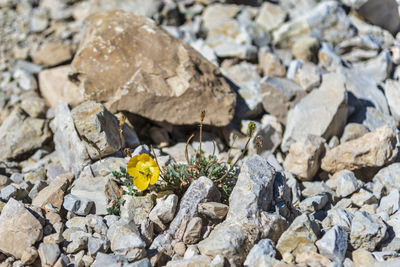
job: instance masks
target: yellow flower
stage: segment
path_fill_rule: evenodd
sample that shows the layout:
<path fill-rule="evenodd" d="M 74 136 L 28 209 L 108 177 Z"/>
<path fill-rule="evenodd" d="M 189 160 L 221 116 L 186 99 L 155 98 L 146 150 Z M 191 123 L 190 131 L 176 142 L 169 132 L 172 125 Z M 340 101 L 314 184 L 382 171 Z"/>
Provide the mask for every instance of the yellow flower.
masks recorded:
<path fill-rule="evenodd" d="M 136 187 L 140 190 L 146 190 L 150 183 L 152 185 L 157 182 L 160 172 L 160 170 L 156 162 L 151 158 L 149 154 L 144 154 L 133 156 L 129 161 L 127 167 L 127 171 L 129 175 L 133 177 L 133 182 Z"/>

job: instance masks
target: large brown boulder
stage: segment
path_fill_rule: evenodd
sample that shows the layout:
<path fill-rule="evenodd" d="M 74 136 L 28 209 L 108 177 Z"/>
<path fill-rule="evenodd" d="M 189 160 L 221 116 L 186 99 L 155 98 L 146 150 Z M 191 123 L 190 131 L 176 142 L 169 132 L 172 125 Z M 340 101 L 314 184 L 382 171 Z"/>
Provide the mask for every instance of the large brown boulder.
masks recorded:
<path fill-rule="evenodd" d="M 121 11 L 113 11 L 93 14 L 88 20 L 86 32 L 79 49 L 72 62 L 72 77 L 78 81 L 85 98 L 101 102 L 112 112 L 125 110 L 156 121 L 166 121 L 173 124 L 191 124 L 199 122 L 199 114 L 201 110 L 207 110 L 206 123 L 218 126 L 228 125 L 233 116 L 236 101 L 236 97 L 218 69 L 191 47 L 160 28 L 151 20 L 144 17 Z"/>

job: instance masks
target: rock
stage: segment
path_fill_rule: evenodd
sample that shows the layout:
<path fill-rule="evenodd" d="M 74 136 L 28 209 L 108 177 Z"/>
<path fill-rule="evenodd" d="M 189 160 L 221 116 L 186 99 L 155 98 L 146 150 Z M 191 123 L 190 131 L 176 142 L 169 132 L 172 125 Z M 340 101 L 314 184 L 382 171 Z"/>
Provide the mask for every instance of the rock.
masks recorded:
<path fill-rule="evenodd" d="M 354 266 L 365 266 L 370 265 L 376 263 L 376 259 L 373 256 L 368 250 L 361 248 L 358 249 L 353 251 L 352 253 L 352 257 L 354 264 Z"/>
<path fill-rule="evenodd" d="M 201 236 L 203 224 L 202 219 L 199 217 L 192 217 L 187 225 L 183 238 L 183 242 L 186 244 L 194 244 L 198 243 L 201 239 Z"/>
<path fill-rule="evenodd" d="M 178 202 L 178 198 L 179 197 L 174 194 L 170 194 L 170 195 L 157 199 L 157 203 L 155 207 L 150 211 L 149 215 L 149 219 L 157 225 L 162 229 L 165 230 L 166 228 L 165 224 L 166 224 L 172 221 L 174 217 Z"/>
<path fill-rule="evenodd" d="M 57 260 L 60 255 L 60 250 L 58 245 L 54 243 L 41 243 L 39 246 L 39 247 L 38 251 L 42 266 L 54 266 L 54 264 Z"/>
<path fill-rule="evenodd" d="M 226 21 L 227 21 L 236 16 L 239 11 L 240 11 L 239 6 L 233 4 L 229 5 L 215 4 L 216 5 L 211 5 L 207 7 L 204 11 L 202 15 L 202 18 L 204 26 L 207 30 L 209 30 L 213 28 Z"/>
<path fill-rule="evenodd" d="M 339 226 L 345 230 L 346 232 L 350 232 L 351 230 L 351 223 L 353 219 L 354 215 L 341 208 L 335 208 L 328 210 L 328 212 L 326 218 L 322 221 L 322 225 L 324 229 L 331 228 L 337 226 Z"/>
<path fill-rule="evenodd" d="M 228 211 L 229 207 L 229 206 L 226 205 L 221 203 L 215 202 L 207 202 L 205 203 L 200 203 L 198 206 L 198 212 L 212 219 L 221 220 L 225 217 Z"/>
<path fill-rule="evenodd" d="M 362 186 L 362 182 L 357 179 L 352 171 L 347 170 L 343 170 L 334 174 L 332 178 L 331 179 L 335 181 L 336 187 L 336 194 L 340 197 L 346 197 L 359 190 Z"/>
<path fill-rule="evenodd" d="M 385 237 L 387 227 L 383 221 L 379 217 L 370 214 L 364 211 L 356 212 L 352 222 L 350 238 L 350 243 L 354 249 L 362 248 L 370 251 L 374 251 L 376 247 Z"/>
<path fill-rule="evenodd" d="M 122 198 L 124 200 L 124 204 L 120 208 L 121 218 L 127 221 L 133 220 L 136 225 L 140 225 L 149 215 L 150 212 L 154 206 L 154 196 L 148 194 L 144 196 L 137 196 L 123 195 Z"/>
<path fill-rule="evenodd" d="M 331 72 L 335 72 L 339 69 L 344 65 L 342 60 L 340 56 L 337 55 L 334 49 L 330 43 L 322 42 L 321 47 L 318 53 L 318 58 L 319 66 L 320 66 L 327 70 Z"/>
<path fill-rule="evenodd" d="M 209 257 L 201 255 L 196 255 L 198 256 L 194 256 L 189 259 L 185 259 L 175 260 L 169 261 L 166 266 L 169 267 L 186 267 L 193 266 L 191 267 L 198 266 L 211 266 L 211 260 Z"/>
<path fill-rule="evenodd" d="M 262 239 L 256 244 L 255 244 L 249 252 L 244 263 L 242 264 L 245 266 L 267 266 L 268 263 L 274 258 L 276 254 L 273 243 L 270 239 Z"/>
<path fill-rule="evenodd" d="M 311 62 L 315 62 L 317 59 L 317 55 L 320 47 L 318 39 L 315 38 L 310 36 L 306 36 L 301 38 L 300 38 L 294 42 L 292 49 L 292 53 L 295 58 L 302 61 L 306 62 L 310 61 Z"/>
<path fill-rule="evenodd" d="M 198 243 L 198 247 L 202 255 L 206 255 L 210 257 L 214 257 L 219 254 L 225 257 L 231 265 L 236 266 L 240 265 L 245 261 L 246 253 L 257 242 L 259 238 L 269 238 L 276 241 L 278 237 L 286 228 L 287 224 L 285 219 L 281 216 L 268 213 L 266 212 L 272 207 L 273 189 L 276 174 L 265 159 L 257 155 L 249 157 L 243 164 L 238 179 L 237 183 L 232 192 L 229 201 L 230 201 L 229 210 L 225 221 L 215 227 L 208 237 Z"/>
<path fill-rule="evenodd" d="M 251 155 L 259 153 L 265 155 L 271 155 L 279 146 L 281 142 L 282 138 L 282 127 L 277 118 L 268 114 L 264 114 L 262 118 L 260 124 L 256 124 L 256 127 L 248 146 L 248 154 Z M 242 124 L 241 131 L 244 136 L 248 136 L 247 135 L 248 124 L 251 122 L 243 119 L 240 124 Z M 261 138 L 262 142 L 262 146 L 258 147 L 257 142 L 257 138 Z M 238 145 L 240 149 L 244 149 L 245 145 L 241 146 Z M 247 137 L 246 139 L 243 143 L 247 142 Z"/>
<path fill-rule="evenodd" d="M 296 263 L 305 264 L 309 266 L 315 266 L 313 265 L 320 266 L 331 266 L 332 264 L 332 262 L 326 257 L 319 254 L 314 251 L 306 251 L 301 253 L 296 256 Z"/>
<path fill-rule="evenodd" d="M 378 182 L 383 185 L 384 188 L 389 192 L 393 189 L 395 189 L 400 190 L 400 177 L 399 173 L 400 169 L 400 163 L 395 162 L 385 167 L 380 169 L 375 175 L 373 179 L 374 183 Z"/>
<path fill-rule="evenodd" d="M 238 92 L 245 102 L 245 103 L 249 110 L 247 113 L 243 114 L 243 117 L 247 117 L 257 115 L 262 113 L 261 92 L 260 86 L 259 82 L 261 78 L 257 71 L 257 66 L 244 62 L 234 65 L 228 68 L 223 69 L 224 74 L 231 80 L 239 87 Z"/>
<path fill-rule="evenodd" d="M 72 63 L 73 74 L 79 82 L 85 97 L 100 102 L 104 102 L 106 107 L 112 112 L 119 111 L 128 111 L 156 121 L 166 121 L 173 124 L 189 124 L 198 123 L 200 111 L 206 110 L 208 115 L 205 119 L 205 123 L 220 126 L 226 125 L 232 120 L 235 104 L 235 97 L 230 88 L 214 65 L 203 58 L 194 49 L 157 27 L 155 23 L 142 17 L 119 11 L 99 13 L 89 19 L 85 37 Z M 115 61 L 136 62 L 135 64 L 114 64 Z M 113 45 L 106 45 L 110 37 L 113 41 Z M 92 67 L 92 62 L 96 62 L 96 68 Z M 154 45 L 148 47 L 148 41 Z M 116 75 L 120 78 L 115 80 Z"/>
<path fill-rule="evenodd" d="M 49 42 L 51 43 L 46 43 L 37 51 L 33 54 L 32 58 L 34 63 L 38 65 L 50 66 L 57 65 L 64 62 L 69 60 L 72 58 L 72 54 L 69 46 L 62 43 L 54 42 Z"/>
<path fill-rule="evenodd" d="M 18 259 L 22 258 L 24 254 L 30 252 L 25 250 L 27 250 L 37 242 L 40 241 L 43 235 L 43 228 L 39 221 L 32 215 L 30 211 L 25 208 L 23 204 L 11 198 L 3 208 L 0 217 L 0 251 L 13 256 Z"/>
<path fill-rule="evenodd" d="M 335 226 L 328 230 L 321 239 L 316 242 L 316 246 L 317 246 L 320 253 L 321 254 L 327 257 L 331 260 L 339 263 L 343 262 L 347 248 L 347 234 L 345 230 L 340 226 Z"/>
<path fill-rule="evenodd" d="M 125 257 L 118 255 L 113 254 L 97 253 L 96 258 L 92 266 L 95 267 L 108 267 L 106 266 L 115 267 L 121 267 L 124 265 L 129 266 L 128 260 Z"/>
<path fill-rule="evenodd" d="M 258 56 L 259 63 L 259 67 L 262 71 L 264 75 L 264 76 L 273 77 L 285 77 L 286 73 L 286 71 L 285 67 L 278 56 L 270 52 L 264 52 L 264 51 L 260 49 Z"/>
<path fill-rule="evenodd" d="M 294 108 L 289 111 L 287 119 L 287 123 L 282 142 L 282 150 L 287 151 L 291 144 L 310 134 L 316 135 L 325 138 L 326 140 L 333 136 L 337 135 L 342 132 L 347 118 L 347 96 L 345 88 L 344 81 L 340 75 L 332 73 L 323 75 L 321 87 L 317 90 L 313 91 L 299 101 Z M 314 124 L 305 124 L 303 123 L 308 120 L 312 120 Z"/>
<path fill-rule="evenodd" d="M 179 242 L 175 243 L 173 247 L 175 252 L 177 252 L 175 253 L 182 257 L 184 256 L 186 250 L 186 246 L 184 242 Z"/>
<path fill-rule="evenodd" d="M 71 194 L 79 198 L 86 199 L 94 202 L 94 210 L 95 214 L 100 215 L 108 215 L 107 209 L 115 202 L 119 199 L 119 192 L 118 187 L 112 179 L 108 177 L 102 177 L 100 176 L 96 177 L 82 176 L 75 180 L 71 190 Z"/>
<path fill-rule="evenodd" d="M 261 90 L 263 99 L 262 101 L 265 112 L 266 111 L 270 114 L 276 117 L 281 123 L 286 124 L 286 119 L 288 111 L 291 108 L 306 94 L 296 83 L 290 80 L 282 78 L 277 78 L 269 77 L 262 80 L 261 85 Z"/>
<path fill-rule="evenodd" d="M 393 161 L 397 154 L 397 148 L 395 147 L 396 139 L 395 134 L 392 128 L 387 126 L 383 126 L 375 131 L 364 135 L 356 139 L 344 143 L 326 152 L 326 154 L 322 160 L 321 168 L 330 173 L 339 171 L 344 169 L 351 170 L 357 170 L 368 167 L 380 167 Z"/>
<path fill-rule="evenodd" d="M 283 24 L 273 32 L 273 43 L 285 47 L 290 46 L 292 42 L 301 36 L 308 34 L 314 31 L 322 31 L 325 39 L 330 42 L 335 43 L 352 36 L 353 32 L 348 30 L 351 21 L 347 17 L 345 12 L 336 1 L 326 1 L 319 4 L 306 12 L 304 12 L 302 16 L 297 17 Z"/>
<path fill-rule="evenodd" d="M 71 112 L 69 109 L 67 104 L 63 103 L 56 107 L 54 120 L 49 124 L 54 134 L 55 149 L 58 157 L 62 166 L 65 170 L 73 172 L 76 177 L 83 168 L 90 163 L 89 155 L 86 148 L 85 144 L 81 141 L 79 136 L 75 128 Z"/>
<path fill-rule="evenodd" d="M 363 34 L 359 34 L 359 35 L 353 37 L 346 40 L 344 40 L 336 46 L 335 50 L 341 55 L 348 53 L 351 50 L 357 49 L 361 49 L 364 51 L 375 51 L 375 53 L 378 49 L 379 51 L 380 45 L 379 41 L 373 38 L 372 36 Z M 361 60 L 356 60 L 359 61 Z"/>
<path fill-rule="evenodd" d="M 172 237 L 178 241 L 182 241 L 184 237 L 185 231 L 191 219 L 197 215 L 197 207 L 199 203 L 211 201 L 215 201 L 220 199 L 220 193 L 211 180 L 205 177 L 200 177 L 191 184 L 185 193 L 180 202 L 179 208 L 167 231 L 163 234 L 158 236 L 153 242 L 150 247 L 152 249 L 157 249 L 159 253 L 161 252 L 168 255 L 174 253 L 171 251 L 170 242 Z"/>
<path fill-rule="evenodd" d="M 385 220 L 385 221 L 389 227 L 390 231 L 392 231 L 394 232 L 391 232 L 391 236 L 393 233 L 395 238 L 400 238 L 400 229 L 399 225 L 400 219 L 400 213 L 399 211 L 397 212 L 389 217 L 390 218 Z"/>
<path fill-rule="evenodd" d="M 345 127 L 342 135 L 340 139 L 340 143 L 344 143 L 351 140 L 356 139 L 362 136 L 367 133 L 368 133 L 368 129 L 362 124 L 356 123 L 347 123 Z"/>
<path fill-rule="evenodd" d="M 353 194 L 351 198 L 351 200 L 356 206 L 361 207 L 365 205 L 374 204 L 378 202 L 377 199 L 374 194 L 362 188 L 359 192 Z"/>
<path fill-rule="evenodd" d="M 94 205 L 94 202 L 85 198 L 79 198 L 76 196 L 69 194 L 64 199 L 63 206 L 66 210 L 71 212 L 77 215 L 81 215 L 84 216 L 88 214 L 92 209 Z"/>
<path fill-rule="evenodd" d="M 31 153 L 42 146 L 51 136 L 46 120 L 28 117 L 26 113 L 19 108 L 15 108 L 7 118 L 3 122 L 0 127 L 0 150 L 1 154 L 0 159 L 4 161 L 10 159 L 21 157 L 26 157 Z"/>
<path fill-rule="evenodd" d="M 193 257 L 193 256 L 200 255 L 200 253 L 197 247 L 197 245 L 189 245 L 186 250 L 184 255 L 184 259 L 189 259 Z"/>
<path fill-rule="evenodd" d="M 393 128 L 394 129 L 396 129 L 396 123 L 395 119 L 388 114 L 382 112 L 375 108 L 371 107 L 361 108 L 353 117 L 352 115 L 352 120 L 354 120 L 357 122 L 362 122 L 363 125 L 370 131 L 374 131 L 378 128 L 384 126 L 389 126 Z"/>
<path fill-rule="evenodd" d="M 25 97 L 24 97 L 21 103 L 21 107 L 30 117 L 37 118 L 43 118 L 46 112 L 46 106 L 43 99 L 35 95 L 30 95 Z"/>
<path fill-rule="evenodd" d="M 37 258 L 38 256 L 38 252 L 35 247 L 34 248 L 33 246 L 26 249 L 25 250 L 21 258 L 21 263 L 26 265 L 27 264 L 33 264 Z"/>
<path fill-rule="evenodd" d="M 225 259 L 222 255 L 218 255 L 211 261 L 210 266 L 211 267 L 222 267 L 226 265 L 227 263 Z"/>
<path fill-rule="evenodd" d="M 32 201 L 32 205 L 37 206 L 43 208 L 48 204 L 50 204 L 54 207 L 60 210 L 64 199 L 64 193 L 68 188 L 69 184 L 71 184 L 74 177 L 72 173 L 66 173 L 68 174 L 63 174 L 59 176 L 54 180 L 46 187 L 38 193 Z"/>
<path fill-rule="evenodd" d="M 257 48 L 253 45 L 253 41 L 265 46 L 269 39 L 269 37 L 262 26 L 258 23 L 254 23 L 251 19 L 247 18 L 235 20 L 234 17 L 239 10 L 237 5 L 231 5 L 227 6 L 218 3 L 213 5 L 209 5 L 205 10 L 202 15 L 204 26 L 207 32 L 206 44 L 212 48 L 218 57 L 237 57 L 243 59 L 252 59 L 256 58 Z"/>
<path fill-rule="evenodd" d="M 83 249 L 87 249 L 88 236 L 89 238 L 90 236 L 91 235 L 82 231 L 77 231 L 72 233 L 71 233 L 69 242 L 70 241 L 72 242 L 68 243 L 66 250 L 67 253 L 72 254 L 70 253 L 75 253 Z"/>
<path fill-rule="evenodd" d="M 175 161 L 177 163 L 187 163 L 185 156 L 186 143 L 182 142 L 175 144 L 174 146 L 163 148 L 162 151 L 163 152 L 170 155 Z M 188 151 L 189 157 L 190 157 L 196 153 L 192 146 L 190 145 L 188 145 Z"/>
<path fill-rule="evenodd" d="M 90 165 L 90 173 L 94 176 L 108 176 L 112 175 L 112 172 L 116 170 L 120 170 L 120 167 L 126 167 L 127 163 L 128 163 L 129 159 L 126 158 L 114 157 L 111 156 L 97 161 L 94 163 Z M 144 153 L 148 153 L 149 154 L 151 152 L 146 150 L 138 154 Z M 135 149 L 136 152 L 136 149 L 140 149 L 141 145 Z M 136 155 L 134 151 L 132 156 Z"/>
<path fill-rule="evenodd" d="M 400 194 L 399 190 L 395 189 L 392 189 L 387 196 L 381 198 L 380 205 L 379 204 L 378 212 L 382 212 L 381 211 L 388 213 L 388 215 L 391 215 L 395 213 L 399 210 L 400 204 Z"/>
<path fill-rule="evenodd" d="M 369 60 L 358 63 L 353 63 L 353 68 L 365 73 L 369 76 L 373 78 L 377 84 L 378 84 L 386 80 L 390 74 L 392 66 L 391 57 L 390 52 L 387 50 L 383 50 L 378 56 Z"/>
<path fill-rule="evenodd" d="M 137 0 L 132 1 L 126 0 L 121 1 L 115 0 L 110 1 L 104 0 L 97 1 L 91 0 L 90 1 L 79 3 L 78 4 L 74 11 L 74 17 L 78 20 L 83 20 L 93 14 L 99 12 L 109 11 L 116 10 L 123 10 L 147 17 L 151 17 L 156 15 L 157 11 L 161 8 L 162 2 L 158 0 L 152 0 L 145 3 Z"/>
<path fill-rule="evenodd" d="M 38 7 L 38 8 L 33 9 L 32 17 L 30 19 L 30 24 L 29 24 L 31 32 L 41 32 L 45 30 L 48 26 L 48 16 L 46 10 L 42 8 Z"/>
<path fill-rule="evenodd" d="M 354 97 L 352 105 L 355 105 L 360 108 L 373 105 L 372 106 L 380 111 L 385 114 L 389 114 L 389 109 L 384 94 L 379 89 L 374 79 L 369 75 L 359 70 L 355 69 L 351 69 L 341 68 L 340 72 L 345 78 L 345 84 L 346 88 Z"/>
<path fill-rule="evenodd" d="M 312 251 L 316 252 L 317 248 L 314 244 L 318 239 L 320 229 L 318 225 L 314 220 L 313 216 L 309 212 L 305 212 L 294 220 L 287 230 L 283 233 L 279 239 L 276 248 L 283 256 L 285 253 L 289 253 L 296 257 L 297 255 L 308 251 Z"/>
<path fill-rule="evenodd" d="M 123 147 L 129 147 L 132 145 L 139 146 L 139 141 L 134 131 L 128 125 L 124 124 L 123 131 L 122 140 L 120 140 L 120 131 L 119 120 L 102 105 L 93 101 L 87 101 L 72 109 L 71 114 L 75 127 L 82 141 L 83 141 L 91 159 L 95 160 L 112 154 L 118 151 Z M 128 144 L 125 140 L 124 136 L 134 136 L 133 144 Z"/>
<path fill-rule="evenodd" d="M 302 64 L 301 65 L 301 66 L 297 71 L 295 75 L 294 79 L 300 86 L 302 88 L 308 92 L 312 90 L 314 88 L 319 86 L 321 81 L 322 72 L 320 68 L 312 63 L 310 62 L 306 62 Z"/>
<path fill-rule="evenodd" d="M 5 201 L 7 201 L 11 198 L 17 198 L 18 192 L 19 192 L 18 188 L 11 184 L 6 186 L 0 190 L 0 198 Z"/>
<path fill-rule="evenodd" d="M 18 86 L 22 89 L 28 91 L 32 90 L 33 91 L 37 89 L 37 83 L 33 75 L 30 73 L 26 71 L 19 69 L 17 69 L 14 73 L 13 77 L 17 82 Z"/>
<path fill-rule="evenodd" d="M 320 159 L 322 155 L 325 151 L 324 143 L 324 139 L 318 136 L 312 135 L 308 135 L 305 139 L 299 140 L 291 145 L 288 153 L 286 157 L 283 165 L 286 171 L 289 171 L 298 177 L 301 181 L 305 181 L 312 180 L 319 168 L 320 163 Z"/>
<path fill-rule="evenodd" d="M 301 191 L 301 195 L 304 197 L 310 197 L 314 196 L 318 194 L 329 193 L 330 195 L 334 195 L 334 193 L 331 188 L 327 184 L 323 182 L 316 181 L 314 182 L 302 182 L 302 186 L 305 188 Z"/>
<path fill-rule="evenodd" d="M 66 65 L 48 69 L 46 69 L 40 72 L 38 77 L 40 90 L 41 94 L 45 99 L 48 105 L 52 107 L 57 107 L 60 103 L 65 102 L 74 106 L 78 105 L 79 103 L 83 102 L 84 99 L 79 90 L 79 87 L 72 82 L 68 79 L 68 75 L 71 70 L 70 65 Z"/>
<path fill-rule="evenodd" d="M 91 255 L 95 255 L 99 252 L 106 252 L 110 246 L 108 241 L 104 239 L 100 238 L 89 237 L 88 240 L 88 253 Z"/>
<path fill-rule="evenodd" d="M 363 1 L 364 3 L 357 8 L 357 12 L 369 22 L 389 31 L 394 35 L 399 31 L 400 23 L 400 19 L 398 9 L 398 5 L 396 1 L 392 0 L 376 1 L 378 0 L 369 0 L 367 1 Z M 376 15 L 380 13 L 382 15 Z"/>
<path fill-rule="evenodd" d="M 258 15 L 255 21 L 261 25 L 267 30 L 270 31 L 276 28 L 281 25 L 284 21 L 286 17 L 286 12 L 278 5 L 267 2 L 264 2 L 261 7 L 259 11 Z"/>
<path fill-rule="evenodd" d="M 134 223 L 135 222 L 128 222 L 121 220 L 111 225 L 107 233 L 107 236 L 111 243 L 111 250 L 116 254 L 126 257 L 130 261 L 139 260 L 145 256 L 145 252 L 146 243 L 140 238 L 140 233 Z"/>
<path fill-rule="evenodd" d="M 329 201 L 329 199 L 328 195 L 324 193 L 325 194 L 317 194 L 317 195 L 304 199 L 301 203 L 300 201 L 299 207 L 302 212 L 306 212 L 307 211 L 313 213 L 325 207 Z"/>
<path fill-rule="evenodd" d="M 398 81 L 387 79 L 384 86 L 384 90 L 387 101 L 392 115 L 398 124 L 399 124 L 400 120 L 400 110 L 399 106 L 400 102 L 400 84 Z"/>

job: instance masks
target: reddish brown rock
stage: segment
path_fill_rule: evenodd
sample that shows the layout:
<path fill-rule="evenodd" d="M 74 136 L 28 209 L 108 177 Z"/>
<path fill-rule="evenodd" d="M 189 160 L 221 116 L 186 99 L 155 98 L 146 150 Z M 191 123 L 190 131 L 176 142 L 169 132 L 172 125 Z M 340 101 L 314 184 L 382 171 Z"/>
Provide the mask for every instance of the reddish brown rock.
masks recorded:
<path fill-rule="evenodd" d="M 199 123 L 199 112 L 206 109 L 207 115 L 205 119 L 206 123 L 218 126 L 228 125 L 233 116 L 236 98 L 230 87 L 216 67 L 188 45 L 159 28 L 153 21 L 134 14 L 120 11 L 112 11 L 94 14 L 89 18 L 85 36 L 72 63 L 73 76 L 79 81 L 85 98 L 105 103 L 106 107 L 112 112 L 121 111 L 128 111 L 156 121 L 166 121 L 176 125 Z"/>

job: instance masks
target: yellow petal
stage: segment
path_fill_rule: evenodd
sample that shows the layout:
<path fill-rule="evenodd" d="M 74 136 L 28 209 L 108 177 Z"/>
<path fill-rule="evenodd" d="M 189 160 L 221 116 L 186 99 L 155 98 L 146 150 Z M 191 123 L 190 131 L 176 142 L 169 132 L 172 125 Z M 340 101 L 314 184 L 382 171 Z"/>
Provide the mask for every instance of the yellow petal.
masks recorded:
<path fill-rule="evenodd" d="M 154 166 L 156 167 L 150 167 L 151 173 L 150 184 L 152 185 L 156 183 L 159 177 L 160 173 L 160 168 L 159 170 L 158 166 Z"/>
<path fill-rule="evenodd" d="M 146 161 L 152 160 L 152 159 L 149 154 L 143 153 L 144 154 L 140 154 L 138 158 L 139 160 L 143 162 L 148 162 Z"/>
<path fill-rule="evenodd" d="M 134 172 L 139 161 L 139 155 L 135 155 L 137 156 L 132 157 L 129 161 L 127 165 L 127 171 L 129 175 L 133 177 L 135 175 Z"/>
<path fill-rule="evenodd" d="M 134 185 L 140 190 L 142 191 L 146 190 L 149 185 L 149 179 L 147 179 L 147 177 L 143 175 L 138 175 L 134 177 L 133 180 Z"/>

